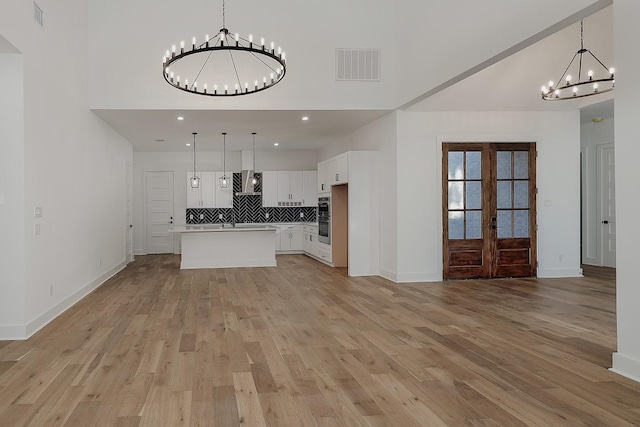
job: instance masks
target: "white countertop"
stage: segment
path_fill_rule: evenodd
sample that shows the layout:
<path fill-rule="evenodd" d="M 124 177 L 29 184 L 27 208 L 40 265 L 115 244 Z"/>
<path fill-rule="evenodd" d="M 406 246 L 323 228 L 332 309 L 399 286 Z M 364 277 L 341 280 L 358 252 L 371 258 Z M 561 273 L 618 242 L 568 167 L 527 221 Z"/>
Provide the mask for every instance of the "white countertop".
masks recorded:
<path fill-rule="evenodd" d="M 169 230 L 170 232 L 179 233 L 190 233 L 213 232 L 238 232 L 261 231 L 270 231 L 275 232 L 277 228 L 269 224 L 238 224 L 234 227 L 229 224 L 221 225 L 223 224 L 203 224 L 201 225 L 197 225 L 177 226 Z"/>

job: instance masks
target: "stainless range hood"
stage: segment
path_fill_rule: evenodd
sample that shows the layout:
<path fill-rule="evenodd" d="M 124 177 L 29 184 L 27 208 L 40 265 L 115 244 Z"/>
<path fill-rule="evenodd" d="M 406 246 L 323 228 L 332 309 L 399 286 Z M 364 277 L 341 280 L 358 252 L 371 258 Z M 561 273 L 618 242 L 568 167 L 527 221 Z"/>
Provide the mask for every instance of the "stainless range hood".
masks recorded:
<path fill-rule="evenodd" d="M 261 192 L 256 192 L 253 184 L 252 179 L 254 175 L 253 166 L 253 152 L 249 150 L 244 150 L 241 152 L 242 156 L 242 168 L 241 179 L 242 187 L 241 191 L 235 193 L 236 196 L 240 196 L 261 195 Z"/>

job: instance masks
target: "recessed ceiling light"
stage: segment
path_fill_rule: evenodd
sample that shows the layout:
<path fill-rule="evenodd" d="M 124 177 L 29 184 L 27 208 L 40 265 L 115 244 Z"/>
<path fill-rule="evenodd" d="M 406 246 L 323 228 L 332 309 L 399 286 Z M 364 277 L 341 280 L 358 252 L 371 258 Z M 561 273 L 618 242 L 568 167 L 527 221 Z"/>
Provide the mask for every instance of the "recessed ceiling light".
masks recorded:
<path fill-rule="evenodd" d="M 605 119 L 602 117 L 595 117 L 597 118 L 592 118 L 592 121 L 596 123 L 599 123 L 603 121 Z"/>
<path fill-rule="evenodd" d="M 154 141 L 159 142 L 165 142 L 165 140 L 163 139 L 157 139 Z"/>
<path fill-rule="evenodd" d="M 307 116 L 303 116 L 302 119 L 304 121 L 308 121 L 309 119 L 309 117 Z"/>
<path fill-rule="evenodd" d="M 274 144 L 275 147 L 279 146 L 279 143 L 277 142 L 275 143 Z"/>
<path fill-rule="evenodd" d="M 182 116 L 179 116 L 178 115 L 177 120 L 181 121 L 184 120 L 184 117 Z"/>

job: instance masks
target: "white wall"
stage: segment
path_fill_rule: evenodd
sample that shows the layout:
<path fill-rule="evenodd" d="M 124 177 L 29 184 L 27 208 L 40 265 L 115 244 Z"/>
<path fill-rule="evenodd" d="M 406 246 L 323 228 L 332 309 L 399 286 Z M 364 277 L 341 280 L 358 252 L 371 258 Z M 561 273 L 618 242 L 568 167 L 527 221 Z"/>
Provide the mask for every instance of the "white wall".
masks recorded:
<path fill-rule="evenodd" d="M 492 63 L 504 57 L 503 52 L 558 23 L 560 19 L 593 5 L 596 10 L 607 5 L 611 1 L 581 0 L 564 0 L 560 2 L 551 0 L 539 0 L 532 2 L 518 2 L 515 8 L 512 0 L 457 0 L 444 2 L 415 0 L 400 0 L 395 2 L 395 25 L 396 41 L 395 61 L 403 65 L 396 70 L 397 99 L 396 106 L 404 104 L 458 76 L 467 77 L 480 70 L 472 68 L 490 59 Z M 501 79 L 510 79 L 506 74 Z"/>
<path fill-rule="evenodd" d="M 538 277 L 563 277 L 580 275 L 579 242 L 579 166 L 580 122 L 578 111 L 549 113 L 537 112 L 482 112 L 398 113 L 397 176 L 398 184 L 398 275 L 398 281 L 425 281 L 442 279 L 442 243 L 441 142 L 469 141 L 492 142 L 536 142 L 539 155 L 537 160 L 538 208 Z"/>
<path fill-rule="evenodd" d="M 610 118 L 598 123 L 590 122 L 581 125 L 581 149 L 583 169 L 582 174 L 582 262 L 591 265 L 602 265 L 602 258 L 600 238 L 600 234 L 602 227 L 599 221 L 599 211 L 600 207 L 597 202 L 598 188 L 598 150 L 600 145 L 614 143 L 614 119 Z"/>
<path fill-rule="evenodd" d="M 18 0 L 6 0 L 0 22 L 4 37 L 22 53 L 24 86 L 24 120 L 22 144 L 24 151 L 24 171 L 12 179 L 24 181 L 24 202 L 21 208 L 21 236 L 12 236 L 11 246 L 24 246 L 25 267 L 22 274 L 24 301 L 24 318 L 21 326 L 23 334 L 14 338 L 24 338 L 32 334 L 93 289 L 125 265 L 124 175 L 125 163 L 132 160 L 132 146 L 88 109 L 87 66 L 87 19 L 86 2 L 82 0 L 68 0 L 60 2 L 38 2 L 45 12 L 45 27 L 41 28 L 32 19 L 32 3 Z M 43 208 L 43 217 L 35 220 L 33 213 L 36 206 Z M 36 236 L 33 231 L 35 222 L 41 224 L 41 234 Z"/>
<path fill-rule="evenodd" d="M 640 140 L 637 121 L 640 114 L 640 87 L 636 70 L 640 69 L 640 59 L 634 46 L 640 35 L 640 27 L 637 23 L 637 18 L 640 14 L 640 2 L 633 0 L 615 0 L 614 5 L 614 31 L 616 67 L 615 131 L 616 143 L 615 153 L 616 177 L 617 265 L 616 274 L 617 322 L 618 351 L 613 355 L 613 370 L 640 382 L 640 312 L 637 307 L 640 302 L 640 287 L 638 283 L 638 243 L 640 239 L 640 222 L 637 215 L 640 210 L 640 200 L 637 196 L 640 185 L 640 175 L 638 171 L 638 159 L 640 159 Z"/>
<path fill-rule="evenodd" d="M 251 96 L 219 99 L 182 93 L 170 87 L 162 78 L 162 57 L 165 51 L 182 40 L 189 42 L 194 34 L 201 42 L 206 32 L 213 36 L 222 27 L 221 2 L 183 1 L 178 5 L 169 1 L 139 0 L 133 2 L 126 0 L 89 0 L 90 53 L 91 103 L 92 108 L 156 109 L 277 109 L 327 109 L 390 108 L 394 100 L 394 72 L 393 47 L 395 34 L 392 28 L 393 0 L 378 0 L 373 8 L 370 0 L 330 0 L 319 2 L 278 0 L 267 3 L 259 0 L 247 0 L 226 3 L 226 24 L 229 30 L 247 36 L 251 32 L 256 40 L 263 37 L 282 45 L 287 55 L 287 74 L 281 83 L 266 91 Z M 382 48 L 382 82 L 335 82 L 335 48 Z"/>
<path fill-rule="evenodd" d="M 193 152 L 172 153 L 168 152 L 135 152 L 133 156 L 133 221 L 134 229 L 133 248 L 135 254 L 146 254 L 145 242 L 144 193 L 144 178 L 147 171 L 174 171 L 174 224 L 179 225 L 185 225 L 187 172 L 193 170 Z M 318 157 L 316 151 L 256 151 L 256 171 L 273 170 L 317 170 Z M 196 151 L 196 170 L 201 171 L 221 171 L 223 167 L 223 152 L 201 151 Z M 227 152 L 226 165 L 226 171 L 241 172 L 241 151 Z M 180 250 L 177 240 L 174 245 L 175 251 Z"/>
<path fill-rule="evenodd" d="M 0 135 L 0 274 L 0 337 L 24 337 L 25 309 L 25 289 L 24 285 L 25 259 L 24 232 L 25 228 L 24 205 L 24 103 L 23 60 L 21 54 L 0 53 Z"/>

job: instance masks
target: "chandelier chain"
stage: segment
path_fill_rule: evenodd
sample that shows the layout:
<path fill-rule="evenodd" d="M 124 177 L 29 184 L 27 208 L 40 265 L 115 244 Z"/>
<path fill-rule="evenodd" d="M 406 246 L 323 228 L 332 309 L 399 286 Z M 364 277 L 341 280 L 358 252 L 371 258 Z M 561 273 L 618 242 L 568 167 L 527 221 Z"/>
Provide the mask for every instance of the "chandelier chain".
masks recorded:
<path fill-rule="evenodd" d="M 213 52 L 211 50 L 208 55 L 202 66 L 199 71 L 194 80 L 191 86 L 193 90 L 194 86 L 196 84 L 199 77 L 204 69 L 210 58 Z"/>
<path fill-rule="evenodd" d="M 242 90 L 240 81 L 237 69 L 233 55 L 231 51 L 229 51 L 229 53 L 233 66 L 238 84 L 238 87 L 240 91 Z"/>
<path fill-rule="evenodd" d="M 222 11 L 223 29 L 226 29 L 225 9 L 225 1 L 223 0 L 222 4 L 223 6 Z"/>

